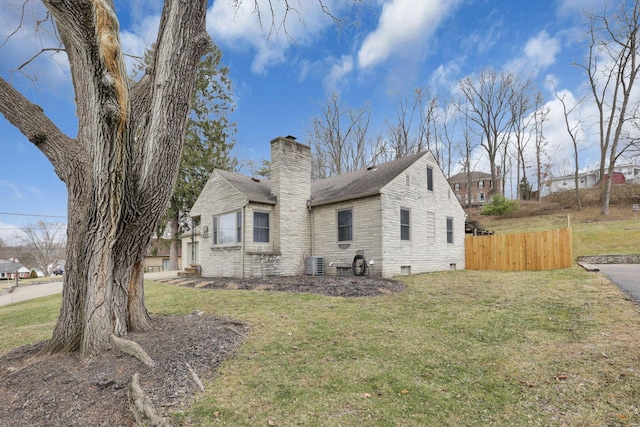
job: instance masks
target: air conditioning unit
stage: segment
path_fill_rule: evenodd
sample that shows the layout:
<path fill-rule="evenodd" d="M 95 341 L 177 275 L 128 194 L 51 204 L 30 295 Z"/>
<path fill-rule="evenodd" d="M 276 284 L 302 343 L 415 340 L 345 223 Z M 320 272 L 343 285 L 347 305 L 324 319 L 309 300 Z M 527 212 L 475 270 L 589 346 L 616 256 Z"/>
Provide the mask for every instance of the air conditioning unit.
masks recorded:
<path fill-rule="evenodd" d="M 306 275 L 311 275 L 315 276 L 320 275 L 324 275 L 324 258 L 320 257 L 308 257 L 306 260 L 305 271 Z"/>

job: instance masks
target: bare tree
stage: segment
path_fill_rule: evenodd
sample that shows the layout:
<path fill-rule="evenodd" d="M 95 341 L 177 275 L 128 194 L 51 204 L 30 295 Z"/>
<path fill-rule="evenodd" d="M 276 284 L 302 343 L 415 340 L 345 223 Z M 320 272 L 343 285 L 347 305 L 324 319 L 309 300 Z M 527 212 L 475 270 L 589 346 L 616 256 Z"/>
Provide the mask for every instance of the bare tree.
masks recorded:
<path fill-rule="evenodd" d="M 601 215 L 608 215 L 612 180 L 616 159 L 620 153 L 619 144 L 624 131 L 630 127 L 636 119 L 639 105 L 632 97 L 632 90 L 640 68 L 639 54 L 640 20 L 640 2 L 634 1 L 631 6 L 628 2 L 621 2 L 616 12 L 609 12 L 606 7 L 601 15 L 589 15 L 591 22 L 589 33 L 590 40 L 586 64 L 578 64 L 587 74 L 593 99 L 597 107 L 600 143 L 600 177 L 604 180 L 601 191 Z M 609 165 L 605 175 L 605 165 L 608 159 Z"/>
<path fill-rule="evenodd" d="M 472 204 L 471 187 L 472 189 L 472 177 L 471 172 L 473 172 L 474 167 L 471 163 L 473 153 L 478 145 L 477 143 L 474 143 L 475 138 L 482 139 L 481 134 L 476 134 L 470 122 L 472 121 L 470 117 L 472 113 L 468 104 L 468 101 L 463 102 L 456 102 L 456 108 L 458 109 L 459 113 L 457 117 L 459 127 L 462 133 L 463 142 L 461 146 L 461 153 L 460 161 L 467 179 L 466 186 L 467 191 L 465 197 L 465 201 L 461 203 L 466 203 L 468 208 L 471 208 Z"/>
<path fill-rule="evenodd" d="M 510 101 L 512 94 L 512 88 L 515 78 L 513 74 L 504 72 L 499 74 L 492 70 L 488 69 L 483 71 L 475 78 L 468 76 L 458 84 L 468 103 L 469 112 L 468 117 L 479 129 L 482 136 L 481 145 L 487 154 L 491 171 L 491 178 L 494 184 L 491 193 L 495 192 L 498 180 L 498 157 L 508 140 L 511 126 L 511 112 Z"/>
<path fill-rule="evenodd" d="M 513 142 L 513 148 L 515 151 L 517 176 L 516 181 L 518 183 L 517 190 L 517 199 L 528 199 L 529 195 L 522 194 L 522 189 L 521 182 L 528 183 L 527 174 L 527 166 L 525 156 L 525 151 L 531 139 L 532 135 L 530 131 L 530 127 L 534 117 L 531 113 L 534 105 L 533 100 L 535 93 L 531 80 L 526 80 L 513 85 L 513 90 L 510 103 L 511 109 L 511 138 Z"/>
<path fill-rule="evenodd" d="M 549 111 L 544 105 L 542 95 L 539 91 L 536 97 L 533 114 L 533 128 L 535 152 L 536 163 L 537 197 L 538 202 L 541 202 L 542 198 L 542 194 L 543 182 L 546 181 L 546 176 L 548 173 L 548 163 L 545 168 L 546 161 L 545 163 L 543 159 L 546 154 L 546 147 L 548 143 L 544 136 L 543 126 Z"/>
<path fill-rule="evenodd" d="M 567 106 L 566 95 L 567 94 L 559 95 L 556 88 L 554 86 L 554 92 L 555 96 L 560 102 L 562 106 L 566 130 L 572 142 L 573 147 L 574 167 L 574 181 L 577 207 L 578 211 L 582 211 L 582 205 L 579 187 L 579 136 L 581 129 L 581 122 L 577 120 L 572 120 L 570 116 L 575 112 L 580 103 L 576 101 L 571 107 Z"/>
<path fill-rule="evenodd" d="M 0 76 L 0 112 L 32 142 L 49 160 L 68 189 L 68 224 L 65 274 L 61 313 L 48 346 L 47 351 L 79 351 L 86 355 L 98 353 L 110 347 L 111 336 L 124 336 L 131 329 L 146 330 L 152 326 L 144 304 L 142 269 L 147 246 L 171 195 L 181 153 L 186 122 L 200 58 L 210 44 L 205 27 L 207 1 L 180 2 L 167 0 L 163 8 L 153 61 L 140 81 L 132 84 L 127 77 L 119 35 L 119 22 L 111 0 L 62 0 L 43 3 L 53 18 L 69 62 L 75 92 L 78 132 L 75 138 L 66 135 L 44 114 L 43 109 L 31 102 Z"/>
<path fill-rule="evenodd" d="M 22 247 L 21 261 L 25 262 L 28 259 L 47 276 L 51 275 L 50 267 L 59 260 L 63 259 L 65 250 L 65 224 L 51 223 L 40 221 L 36 224 L 29 224 L 21 229 L 14 237 L 18 241 Z"/>
<path fill-rule="evenodd" d="M 369 155 L 368 138 L 367 134 L 370 120 L 370 111 L 368 107 L 353 109 L 347 106 L 340 101 L 338 94 L 333 93 L 325 105 L 320 105 L 320 114 L 312 118 L 311 127 L 308 131 L 308 141 L 312 149 L 312 179 L 317 180 L 326 178 L 366 167 Z"/>

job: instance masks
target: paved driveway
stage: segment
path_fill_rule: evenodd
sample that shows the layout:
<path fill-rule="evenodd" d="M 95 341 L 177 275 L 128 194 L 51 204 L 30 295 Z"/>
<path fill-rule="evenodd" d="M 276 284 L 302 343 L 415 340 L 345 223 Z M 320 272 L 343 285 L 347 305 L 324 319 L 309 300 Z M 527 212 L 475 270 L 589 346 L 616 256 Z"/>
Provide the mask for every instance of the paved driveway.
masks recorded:
<path fill-rule="evenodd" d="M 640 264 L 597 264 L 596 267 L 616 284 L 634 300 L 640 304 Z"/>
<path fill-rule="evenodd" d="M 7 305 L 18 302 L 49 295 L 57 294 L 62 292 L 62 281 L 58 282 L 49 282 L 38 284 L 23 284 L 13 290 L 13 293 L 0 294 L 0 306 Z M 144 277 L 148 280 L 153 280 L 177 277 L 177 271 L 163 271 L 165 272 L 145 273 Z"/>

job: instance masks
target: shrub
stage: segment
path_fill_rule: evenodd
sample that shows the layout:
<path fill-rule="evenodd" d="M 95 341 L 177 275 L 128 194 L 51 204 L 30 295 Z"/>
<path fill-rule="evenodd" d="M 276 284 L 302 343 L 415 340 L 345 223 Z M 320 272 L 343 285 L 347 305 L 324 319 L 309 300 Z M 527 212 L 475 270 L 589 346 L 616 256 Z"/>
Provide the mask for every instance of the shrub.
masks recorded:
<path fill-rule="evenodd" d="M 38 276 L 35 270 L 31 270 L 31 272 L 29 278 L 32 279 L 38 278 Z"/>
<path fill-rule="evenodd" d="M 504 196 L 500 194 L 496 194 L 490 203 L 484 206 L 480 212 L 481 215 L 494 215 L 501 216 L 509 213 L 514 211 L 518 209 L 518 202 L 514 200 L 507 200 Z"/>

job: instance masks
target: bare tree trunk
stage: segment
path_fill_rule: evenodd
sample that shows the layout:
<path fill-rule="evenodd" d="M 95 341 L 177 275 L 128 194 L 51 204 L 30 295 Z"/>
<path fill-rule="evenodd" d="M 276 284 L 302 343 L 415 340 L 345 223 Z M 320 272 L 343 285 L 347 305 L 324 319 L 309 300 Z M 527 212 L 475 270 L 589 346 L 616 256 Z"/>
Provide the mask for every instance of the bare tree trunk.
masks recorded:
<path fill-rule="evenodd" d="M 117 18 L 110 0 L 60 0 L 43 3 L 54 17 L 69 60 L 75 90 L 78 118 L 78 134 L 76 139 L 68 138 L 43 114 L 43 110 L 29 101 L 0 76 L 0 112 L 45 154 L 68 189 L 68 223 L 65 273 L 60 316 L 46 351 L 78 351 L 85 355 L 95 354 L 111 347 L 109 336 L 124 336 L 131 329 L 149 329 L 150 323 L 144 304 L 142 265 L 148 244 L 171 195 L 176 178 L 190 103 L 200 59 L 210 42 L 205 29 L 206 1 L 165 1 L 161 19 L 154 61 L 144 78 L 130 89 L 119 41 Z"/>
<path fill-rule="evenodd" d="M 169 270 L 179 270 L 178 259 L 179 247 L 181 243 L 179 231 L 180 230 L 178 217 L 171 219 L 170 224 L 171 239 L 170 244 L 170 263 Z"/>

